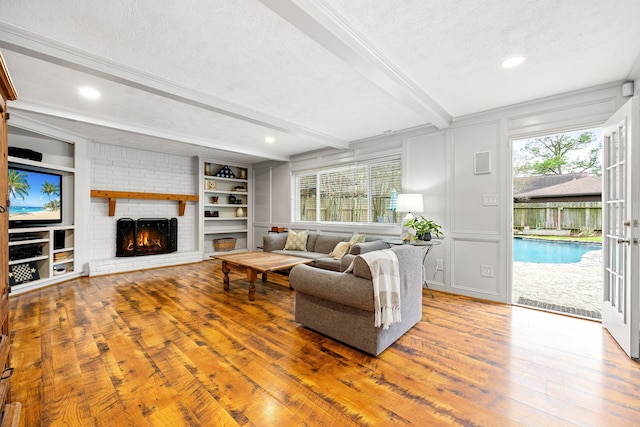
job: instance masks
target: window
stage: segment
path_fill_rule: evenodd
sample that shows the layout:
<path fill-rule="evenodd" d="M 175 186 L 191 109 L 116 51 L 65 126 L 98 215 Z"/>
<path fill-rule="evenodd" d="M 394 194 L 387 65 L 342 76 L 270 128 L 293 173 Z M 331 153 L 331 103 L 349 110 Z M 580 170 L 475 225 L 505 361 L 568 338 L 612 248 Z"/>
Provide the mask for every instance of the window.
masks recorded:
<path fill-rule="evenodd" d="M 294 217 L 296 221 L 343 223 L 396 223 L 401 219 L 395 212 L 396 197 L 401 187 L 401 159 L 395 159 L 375 162 L 359 163 L 341 167 L 295 173 L 293 177 L 294 183 Z"/>

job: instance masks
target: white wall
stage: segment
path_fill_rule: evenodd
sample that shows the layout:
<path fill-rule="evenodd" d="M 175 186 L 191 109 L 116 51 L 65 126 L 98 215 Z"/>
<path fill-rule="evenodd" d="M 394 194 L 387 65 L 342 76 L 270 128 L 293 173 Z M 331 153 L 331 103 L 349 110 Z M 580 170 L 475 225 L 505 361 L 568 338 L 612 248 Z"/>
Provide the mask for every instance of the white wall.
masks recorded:
<path fill-rule="evenodd" d="M 252 225 L 254 248 L 258 246 L 262 246 L 263 236 L 266 235 L 272 226 L 281 226 L 288 227 L 290 213 L 290 164 L 287 162 L 265 162 L 253 167 L 254 184 L 253 199 L 254 204 Z"/>
<path fill-rule="evenodd" d="M 258 246 L 271 226 L 277 225 L 295 229 L 306 229 L 329 233 L 351 234 L 357 231 L 372 236 L 395 238 L 400 238 L 400 226 L 395 224 L 362 224 L 355 227 L 351 225 L 308 223 L 294 225 L 291 220 L 291 171 L 307 170 L 381 157 L 400 155 L 404 157 L 402 192 L 415 192 L 424 194 L 425 210 L 423 214 L 441 224 L 446 224 L 446 175 L 447 165 L 444 160 L 447 153 L 445 132 L 429 127 L 403 133 L 352 143 L 349 150 L 322 150 L 292 157 L 291 162 L 270 162 L 254 165 L 256 204 L 256 216 L 253 224 L 254 240 Z M 443 285 L 443 272 L 435 272 L 435 259 L 444 259 L 446 240 L 443 245 L 434 247 L 426 261 L 427 275 L 430 284 Z"/>
<path fill-rule="evenodd" d="M 404 148 L 403 159 L 403 180 L 402 191 L 408 193 L 423 193 L 424 207 L 423 216 L 443 226 L 444 239 L 439 239 L 443 244 L 433 247 L 425 261 L 426 279 L 431 287 L 439 289 L 444 289 L 444 271 L 436 271 L 436 260 L 446 260 L 445 255 L 448 243 L 447 237 L 450 233 L 447 221 L 446 201 L 448 168 L 447 135 L 446 131 L 436 131 L 432 133 L 404 136 L 402 138 Z M 399 230 L 393 234 L 399 235 Z"/>
<path fill-rule="evenodd" d="M 128 199 L 117 199 L 115 217 L 108 216 L 108 200 L 101 198 L 91 198 L 90 205 L 91 216 L 90 251 L 90 275 L 103 274 L 167 265 L 198 261 L 202 259 L 201 252 L 197 250 L 198 240 L 196 229 L 198 203 L 188 201 L 184 216 L 178 216 L 178 201 Z M 155 193 L 197 194 L 197 172 L 192 158 L 97 143 L 91 143 L 88 154 L 91 164 L 91 189 L 100 190 L 127 191 Z M 119 218 L 178 218 L 178 253 L 140 257 L 116 258 L 116 223 Z"/>
<path fill-rule="evenodd" d="M 449 223 L 451 228 L 445 284 L 446 291 L 502 302 L 510 302 L 512 215 L 512 201 L 511 140 L 549 133 L 583 129 L 602 125 L 626 100 L 621 95 L 621 82 L 609 85 L 510 107 L 456 120 L 449 132 L 450 172 L 448 179 L 450 186 L 446 201 L 450 207 Z M 492 172 L 487 175 L 473 175 L 473 152 L 491 150 L 492 160 Z M 483 206 L 482 194 L 496 194 L 498 206 Z M 493 269 L 493 277 L 487 277 L 481 273 L 483 265 Z"/>
<path fill-rule="evenodd" d="M 394 152 L 403 152 L 403 192 L 422 192 L 425 199 L 425 215 L 443 225 L 445 233 L 443 244 L 433 250 L 426 262 L 427 276 L 433 288 L 508 303 L 511 260 L 511 140 L 547 133 L 599 126 L 624 103 L 619 83 L 527 103 L 458 119 L 446 131 L 428 127 L 353 143 L 349 150 L 325 150 L 294 157 L 290 162 L 270 162 L 254 165 L 253 240 L 257 246 L 272 225 L 291 227 L 290 175 L 292 170 L 324 166 Z M 101 274 L 202 260 L 196 233 L 197 203 L 189 202 L 184 217 L 177 216 L 177 202 L 128 200 L 117 200 L 116 217 L 108 217 L 108 200 L 90 198 L 89 189 L 194 194 L 198 192 L 197 170 L 192 158 L 79 141 L 76 153 L 76 189 L 76 224 L 78 261 L 82 264 L 87 260 L 92 274 Z M 115 258 L 115 221 L 121 217 L 149 217 L 178 217 L 179 225 L 179 252 L 175 254 L 132 258 Z M 491 151 L 492 171 L 489 175 L 473 175 L 473 154 L 480 151 Z M 373 235 L 399 236 L 399 226 L 386 225 L 358 230 Z M 42 126 L 16 116 L 14 122 L 24 128 L 47 134 Z M 352 233 L 353 227 L 316 225 L 315 230 Z M 498 206 L 483 206 L 482 194 L 497 194 Z M 485 277 L 480 274 L 482 265 L 494 267 L 493 277 Z M 435 259 L 444 259 L 444 272 L 434 272 Z M 640 72 L 635 75 L 635 92 L 640 95 Z"/>
<path fill-rule="evenodd" d="M 256 183 L 256 193 L 261 192 L 261 196 L 256 199 L 255 211 L 271 212 L 270 216 L 261 215 L 254 225 L 254 241 L 258 242 L 271 224 L 290 226 L 290 174 L 292 170 L 300 170 L 351 161 L 361 156 L 375 155 L 400 149 L 403 154 L 403 192 L 421 192 L 425 200 L 425 216 L 443 225 L 445 234 L 442 244 L 430 253 L 426 262 L 427 278 L 434 289 L 502 302 L 509 302 L 511 266 L 512 208 L 511 140 L 551 132 L 573 130 L 599 126 L 627 100 L 621 96 L 621 81 L 613 84 L 540 100 L 458 119 L 446 130 L 426 128 L 353 143 L 348 150 L 326 150 L 293 157 L 290 163 L 253 165 L 257 176 L 269 177 Z M 475 175 L 473 170 L 474 152 L 491 152 L 491 173 Z M 372 227 L 362 230 L 370 234 L 399 236 L 399 226 Z M 353 232 L 353 227 L 316 225 L 317 230 Z M 497 205 L 483 204 L 483 195 L 496 197 Z M 444 259 L 444 272 L 434 271 L 436 259 Z M 481 273 L 488 268 L 494 272 L 488 276 Z"/>
<path fill-rule="evenodd" d="M 500 142 L 503 137 L 500 120 L 492 120 L 471 125 L 454 127 L 449 131 L 450 166 L 448 203 L 450 207 L 449 224 L 451 230 L 447 257 L 449 261 L 445 270 L 449 272 L 446 289 L 456 293 L 469 294 L 492 300 L 504 300 L 504 273 L 507 261 L 505 257 L 500 257 L 504 220 L 500 207 L 509 203 L 509 196 L 500 194 L 500 171 L 506 167 L 500 160 L 501 147 Z M 491 173 L 475 174 L 474 161 L 476 153 L 490 152 Z M 485 196 L 497 196 L 498 205 L 484 204 Z M 480 274 L 483 265 L 493 269 L 492 278 Z"/>

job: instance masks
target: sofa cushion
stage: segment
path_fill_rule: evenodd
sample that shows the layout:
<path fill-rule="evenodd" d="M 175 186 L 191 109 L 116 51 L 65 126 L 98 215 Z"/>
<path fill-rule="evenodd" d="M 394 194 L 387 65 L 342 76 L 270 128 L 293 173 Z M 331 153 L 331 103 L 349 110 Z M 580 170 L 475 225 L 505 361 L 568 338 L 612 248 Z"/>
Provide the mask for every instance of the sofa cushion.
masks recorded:
<path fill-rule="evenodd" d="M 329 256 L 336 260 L 339 260 L 343 258 L 348 252 L 351 246 L 352 245 L 348 242 L 339 242 L 329 254 Z"/>
<path fill-rule="evenodd" d="M 330 235 L 320 234 L 317 238 L 313 251 L 314 252 L 324 253 L 326 257 L 329 253 L 333 250 L 337 243 L 345 241 L 345 236 Z"/>
<path fill-rule="evenodd" d="M 298 257 L 311 259 L 315 260 L 319 258 L 327 257 L 327 254 L 314 252 L 304 251 L 281 250 L 276 250 L 272 253 L 277 253 L 285 255 Z"/>
<path fill-rule="evenodd" d="M 285 250 L 305 251 L 307 250 L 307 246 L 308 230 L 301 231 L 297 232 L 290 230 L 288 232 L 287 240 L 285 244 Z"/>
<path fill-rule="evenodd" d="M 355 234 L 350 238 L 349 243 L 352 245 L 365 242 L 366 235 L 362 234 Z"/>
<path fill-rule="evenodd" d="M 311 232 L 313 233 L 309 233 L 307 241 L 307 251 L 312 252 L 316 252 L 314 248 L 315 248 L 316 242 L 319 234 Z"/>
<path fill-rule="evenodd" d="M 327 256 L 315 259 L 313 266 L 321 269 L 339 272 L 341 271 L 341 260 L 337 260 L 331 257 L 325 257 Z M 349 242 L 344 242 L 347 243 Z"/>

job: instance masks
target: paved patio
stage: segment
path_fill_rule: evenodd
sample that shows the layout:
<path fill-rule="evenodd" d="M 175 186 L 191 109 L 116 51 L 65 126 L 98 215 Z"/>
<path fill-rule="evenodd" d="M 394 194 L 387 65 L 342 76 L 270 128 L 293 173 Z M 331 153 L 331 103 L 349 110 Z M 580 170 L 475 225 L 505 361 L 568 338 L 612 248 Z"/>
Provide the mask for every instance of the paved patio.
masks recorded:
<path fill-rule="evenodd" d="M 548 264 L 517 262 L 513 262 L 513 303 L 566 313 L 588 318 L 601 319 L 601 314 L 600 310 L 602 290 L 602 250 L 587 252 L 578 263 L 560 264 Z"/>

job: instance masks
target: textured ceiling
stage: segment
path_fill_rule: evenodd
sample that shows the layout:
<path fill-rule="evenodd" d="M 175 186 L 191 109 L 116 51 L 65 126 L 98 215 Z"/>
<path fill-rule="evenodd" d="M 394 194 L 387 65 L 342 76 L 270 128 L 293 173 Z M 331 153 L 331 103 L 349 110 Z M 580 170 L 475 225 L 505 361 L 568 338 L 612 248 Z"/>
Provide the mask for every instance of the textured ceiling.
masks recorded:
<path fill-rule="evenodd" d="M 66 130 L 94 141 L 188 154 L 236 156 L 250 163 L 271 158 L 285 161 L 290 155 L 326 147 L 347 148 L 351 141 L 418 126 L 447 127 L 454 118 L 556 94 L 628 79 L 640 62 L 640 0 L 554 0 L 458 2 L 427 0 L 191 0 L 183 2 L 164 0 L 129 1 L 63 0 L 44 2 L 36 0 L 3 0 L 0 18 L 0 45 L 20 97 L 12 106 L 15 115 Z M 91 102 L 77 96 L 78 86 L 90 85 L 102 91 L 102 100 Z M 516 53 L 528 58 L 518 69 L 502 70 L 501 61 Z M 277 142 L 265 144 L 264 137 L 273 136 Z"/>

